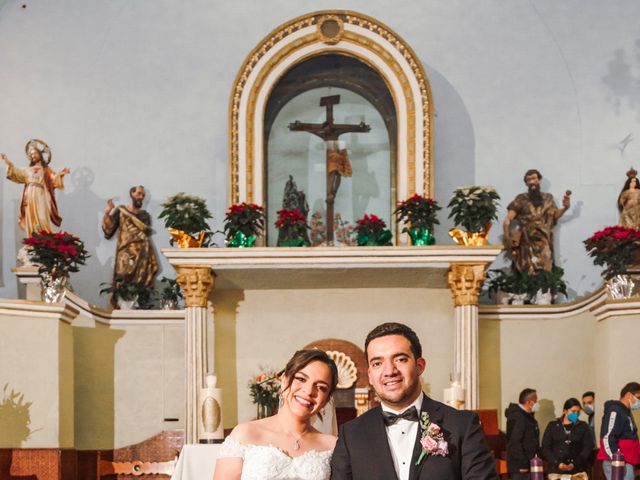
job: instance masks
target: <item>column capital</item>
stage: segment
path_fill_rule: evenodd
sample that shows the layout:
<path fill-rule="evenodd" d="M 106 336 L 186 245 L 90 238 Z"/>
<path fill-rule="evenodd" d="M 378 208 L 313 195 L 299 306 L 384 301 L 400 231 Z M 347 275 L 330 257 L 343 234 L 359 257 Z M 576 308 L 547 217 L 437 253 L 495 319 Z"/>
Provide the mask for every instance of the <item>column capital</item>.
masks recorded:
<path fill-rule="evenodd" d="M 448 275 L 448 284 L 452 292 L 455 306 L 473 305 L 477 306 L 479 302 L 479 297 L 480 289 L 486 277 L 485 271 L 486 263 L 475 264 L 469 263 L 452 263 Z"/>
<path fill-rule="evenodd" d="M 175 278 L 182 288 L 186 307 L 207 307 L 208 299 L 209 295 L 214 288 L 215 278 L 210 266 L 200 265 L 193 265 L 183 266 L 179 265 L 175 267 L 177 273 Z"/>

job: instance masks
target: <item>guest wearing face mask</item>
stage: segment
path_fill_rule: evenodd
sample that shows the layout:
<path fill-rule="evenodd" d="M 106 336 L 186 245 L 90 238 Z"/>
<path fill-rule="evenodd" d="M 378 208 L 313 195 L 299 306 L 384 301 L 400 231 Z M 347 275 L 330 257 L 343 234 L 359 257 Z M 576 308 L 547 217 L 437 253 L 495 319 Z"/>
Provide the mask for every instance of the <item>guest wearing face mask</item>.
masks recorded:
<path fill-rule="evenodd" d="M 566 475 L 570 475 L 571 480 L 588 480 L 589 458 L 593 449 L 593 440 L 587 423 L 579 420 L 581 408 L 580 403 L 576 398 L 570 398 L 564 403 L 562 416 L 556 420 L 549 422 L 544 433 L 542 443 L 542 455 L 549 465 L 548 480 L 561 480 Z"/>
<path fill-rule="evenodd" d="M 588 391 L 582 394 L 582 408 L 588 419 L 587 423 L 591 432 L 593 440 L 595 445 L 595 394 L 593 391 Z"/>
<path fill-rule="evenodd" d="M 596 458 L 603 461 L 603 469 L 607 479 L 611 480 L 611 460 L 613 453 L 619 451 L 623 454 L 626 465 L 624 480 L 634 480 L 634 466 L 640 465 L 640 445 L 637 428 L 631 412 L 640 408 L 640 383 L 630 382 L 622 388 L 619 400 L 611 400 L 604 403 L 604 414 L 601 427 L 601 444 Z"/>
<path fill-rule="evenodd" d="M 505 412 L 507 419 L 507 470 L 512 480 L 530 480 L 530 461 L 539 451 L 539 427 L 534 415 L 539 409 L 538 399 L 536 390 L 527 387 L 519 395 L 518 404 L 511 403 Z"/>

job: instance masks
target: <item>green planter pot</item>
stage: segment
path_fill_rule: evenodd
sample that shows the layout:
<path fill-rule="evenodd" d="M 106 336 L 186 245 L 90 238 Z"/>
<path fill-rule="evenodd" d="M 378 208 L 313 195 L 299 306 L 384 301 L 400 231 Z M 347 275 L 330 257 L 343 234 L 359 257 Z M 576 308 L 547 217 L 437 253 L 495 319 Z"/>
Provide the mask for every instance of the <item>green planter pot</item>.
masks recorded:
<path fill-rule="evenodd" d="M 239 231 L 235 233 L 235 234 L 227 244 L 228 247 L 241 248 L 248 248 L 253 246 L 257 238 L 258 237 L 254 234 L 247 236 L 243 232 Z"/>
<path fill-rule="evenodd" d="M 412 246 L 426 246 L 435 244 L 435 238 L 429 230 L 425 228 L 410 228 L 408 231 L 411 241 Z"/>

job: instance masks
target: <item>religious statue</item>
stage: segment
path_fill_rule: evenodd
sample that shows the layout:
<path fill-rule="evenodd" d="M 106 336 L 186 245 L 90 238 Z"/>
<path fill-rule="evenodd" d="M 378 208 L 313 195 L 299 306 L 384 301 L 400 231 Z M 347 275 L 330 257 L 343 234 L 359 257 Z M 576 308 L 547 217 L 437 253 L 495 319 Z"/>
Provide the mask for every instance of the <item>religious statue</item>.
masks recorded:
<path fill-rule="evenodd" d="M 538 170 L 532 169 L 525 172 L 524 181 L 528 188 L 528 192 L 519 194 L 507 207 L 508 212 L 503 224 L 504 230 L 504 244 L 511 254 L 514 270 L 534 275 L 540 270 L 551 271 L 554 265 L 553 250 L 553 230 L 558 220 L 570 206 L 570 198 L 571 192 L 567 190 L 562 201 L 562 208 L 558 208 L 551 194 L 540 192 L 540 183 L 542 176 Z M 518 228 L 511 228 L 514 220 L 518 223 Z"/>
<path fill-rule="evenodd" d="M 618 209 L 620 213 L 619 225 L 640 229 L 640 186 L 637 177 L 637 171 L 632 168 L 627 173 L 627 179 L 618 198 Z"/>
<path fill-rule="evenodd" d="M 9 160 L 5 152 L 0 155 L 7 167 L 6 177 L 13 182 L 25 184 L 19 208 L 19 226 L 28 235 L 41 231 L 52 232 L 52 224 L 59 227 L 62 220 L 59 214 L 55 196 L 55 189 L 64 189 L 63 177 L 70 173 L 70 169 L 65 167 L 56 173 L 49 167 L 52 157 L 50 148 L 44 141 L 36 139 L 30 139 L 25 146 L 25 151 L 30 165 L 23 169 L 16 168 Z"/>
<path fill-rule="evenodd" d="M 143 185 L 133 186 L 129 191 L 132 203 L 128 206 L 121 205 L 116 207 L 111 198 L 107 202 L 102 221 L 102 228 L 105 236 L 108 240 L 119 230 L 114 269 L 114 280 L 118 278 L 125 282 L 142 284 L 149 288 L 153 286 L 154 279 L 158 269 L 158 262 L 149 238 L 151 233 L 151 217 L 147 211 L 141 208 L 146 194 Z M 117 303 L 117 299 L 112 295 L 111 302 L 114 307 Z"/>
<path fill-rule="evenodd" d="M 297 121 L 289 125 L 290 131 L 302 131 L 314 134 L 324 140 L 326 145 L 326 218 L 327 222 L 326 229 L 327 245 L 333 245 L 334 233 L 334 209 L 335 199 L 343 176 L 349 178 L 352 174 L 352 169 L 345 148 L 339 145 L 338 137 L 345 133 L 365 133 L 370 131 L 371 127 L 363 122 L 356 125 L 334 123 L 333 106 L 340 102 L 340 95 L 320 97 L 320 106 L 326 107 L 326 121 L 321 124 L 304 123 Z"/>

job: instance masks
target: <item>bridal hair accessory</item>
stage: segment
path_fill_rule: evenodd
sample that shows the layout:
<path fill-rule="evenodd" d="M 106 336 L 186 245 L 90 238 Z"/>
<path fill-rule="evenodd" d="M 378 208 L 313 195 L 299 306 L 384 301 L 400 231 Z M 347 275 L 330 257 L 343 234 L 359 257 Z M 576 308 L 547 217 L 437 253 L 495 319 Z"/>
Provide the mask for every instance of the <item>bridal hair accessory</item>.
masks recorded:
<path fill-rule="evenodd" d="M 427 412 L 421 412 L 420 419 L 420 424 L 421 436 L 420 443 L 422 450 L 418 459 L 415 464 L 417 467 L 422 462 L 425 456 L 429 455 L 442 456 L 446 456 L 449 454 L 448 447 L 448 443 L 444 440 L 444 436 L 440 427 L 436 424 L 431 422 Z"/>

